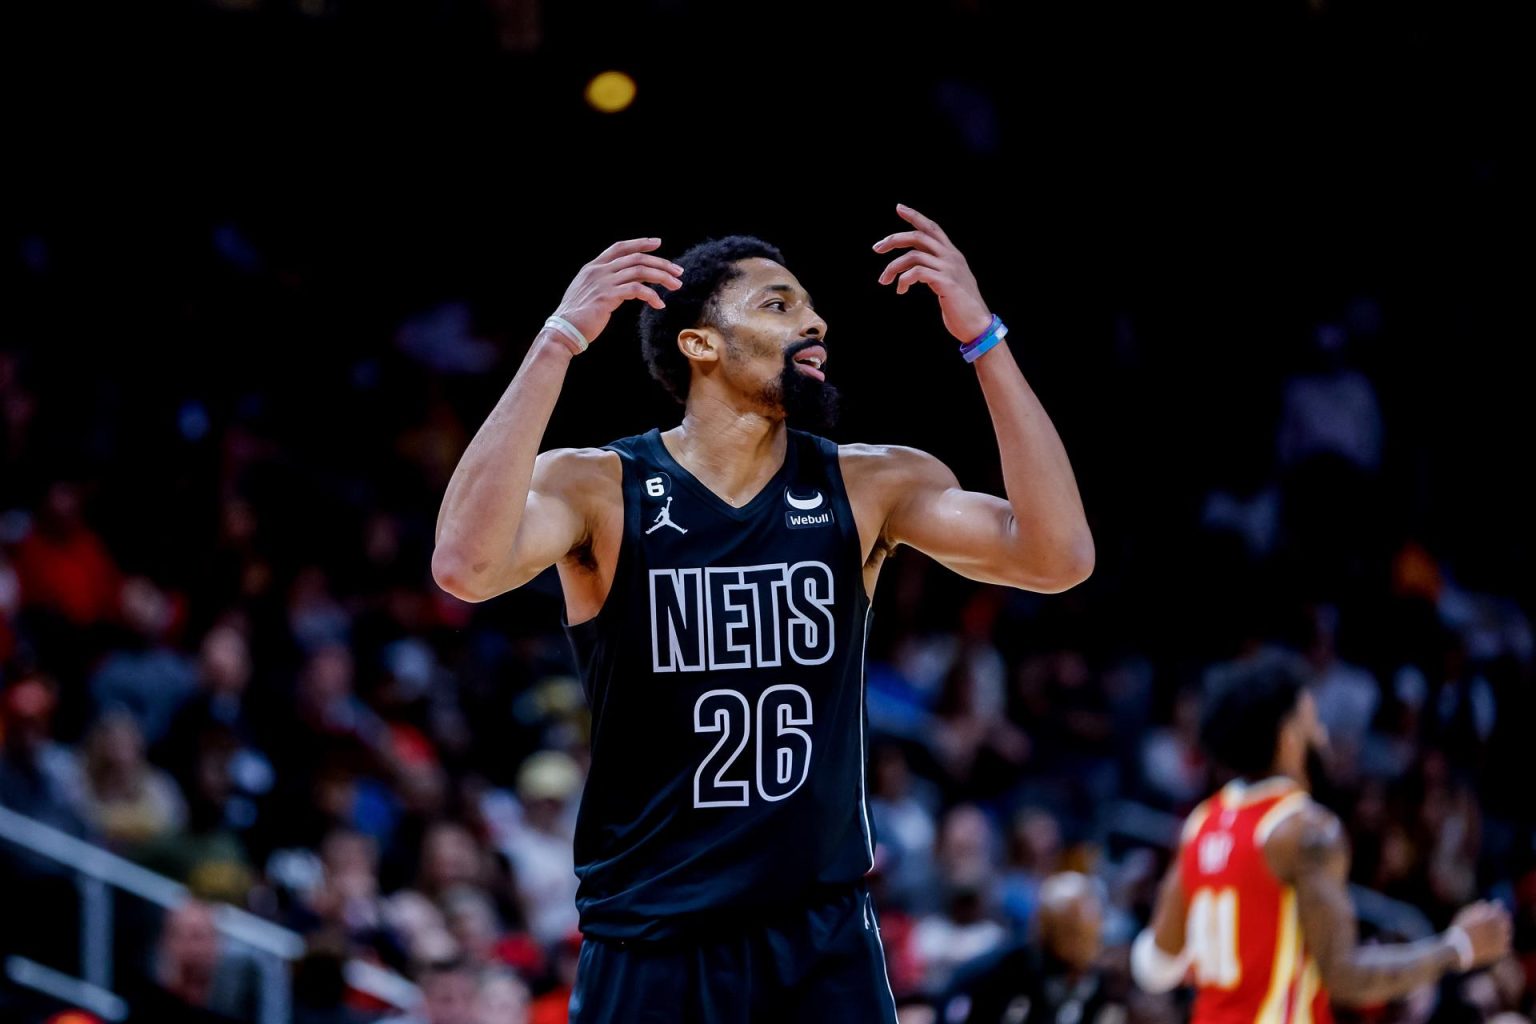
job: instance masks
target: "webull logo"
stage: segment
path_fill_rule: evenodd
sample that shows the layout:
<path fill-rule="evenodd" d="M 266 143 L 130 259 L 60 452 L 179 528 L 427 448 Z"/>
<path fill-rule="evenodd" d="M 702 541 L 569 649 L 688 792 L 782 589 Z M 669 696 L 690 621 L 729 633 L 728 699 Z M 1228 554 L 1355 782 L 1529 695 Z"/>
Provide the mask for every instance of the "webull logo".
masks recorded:
<path fill-rule="evenodd" d="M 789 511 L 785 513 L 786 523 L 789 528 L 798 529 L 825 526 L 833 522 L 833 512 L 829 507 L 822 511 L 813 513 L 807 512 Z"/>

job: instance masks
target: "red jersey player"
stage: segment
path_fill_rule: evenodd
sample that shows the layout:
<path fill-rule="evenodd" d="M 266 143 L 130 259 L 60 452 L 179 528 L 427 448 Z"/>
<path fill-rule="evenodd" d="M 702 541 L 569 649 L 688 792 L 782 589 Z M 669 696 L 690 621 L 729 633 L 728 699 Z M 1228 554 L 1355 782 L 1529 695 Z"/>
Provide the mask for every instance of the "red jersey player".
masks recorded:
<path fill-rule="evenodd" d="M 1449 973 L 1487 965 L 1508 953 L 1511 929 L 1507 912 L 1493 904 L 1478 903 L 1461 910 L 1446 933 L 1410 944 L 1359 946 L 1354 908 L 1347 887 L 1349 852 L 1340 820 L 1308 797 L 1309 768 L 1316 772 L 1325 738 L 1312 698 L 1296 676 L 1280 667 L 1267 667 L 1230 681 L 1211 696 L 1202 725 L 1202 740 L 1215 760 L 1239 778 L 1196 808 L 1185 824 L 1176 861 L 1162 884 L 1151 924 L 1132 945 L 1132 970 L 1138 985 L 1151 992 L 1169 991 L 1191 975 L 1197 991 L 1191 1024 L 1332 1024 L 1331 1001 L 1344 1005 L 1372 1005 L 1398 998 Z"/>

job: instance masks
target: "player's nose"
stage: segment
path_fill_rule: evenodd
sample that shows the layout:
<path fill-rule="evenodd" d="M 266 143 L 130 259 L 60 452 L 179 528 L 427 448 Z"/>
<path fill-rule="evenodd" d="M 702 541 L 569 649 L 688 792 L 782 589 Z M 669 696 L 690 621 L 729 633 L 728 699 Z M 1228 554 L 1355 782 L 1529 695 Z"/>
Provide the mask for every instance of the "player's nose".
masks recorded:
<path fill-rule="evenodd" d="M 817 314 L 812 313 L 811 317 L 802 329 L 801 334 L 802 338 L 813 338 L 819 340 L 824 340 L 827 332 L 827 325 L 824 319 Z"/>

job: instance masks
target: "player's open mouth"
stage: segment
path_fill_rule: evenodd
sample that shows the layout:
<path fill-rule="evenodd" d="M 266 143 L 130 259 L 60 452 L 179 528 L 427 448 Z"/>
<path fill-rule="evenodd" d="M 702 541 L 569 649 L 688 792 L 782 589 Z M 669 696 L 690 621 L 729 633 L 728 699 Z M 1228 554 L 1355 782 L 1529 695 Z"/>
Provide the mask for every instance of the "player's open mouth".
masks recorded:
<path fill-rule="evenodd" d="M 796 354 L 793 359 L 797 372 L 822 382 L 826 379 L 822 369 L 827 357 L 826 350 L 819 345 L 805 348 Z"/>

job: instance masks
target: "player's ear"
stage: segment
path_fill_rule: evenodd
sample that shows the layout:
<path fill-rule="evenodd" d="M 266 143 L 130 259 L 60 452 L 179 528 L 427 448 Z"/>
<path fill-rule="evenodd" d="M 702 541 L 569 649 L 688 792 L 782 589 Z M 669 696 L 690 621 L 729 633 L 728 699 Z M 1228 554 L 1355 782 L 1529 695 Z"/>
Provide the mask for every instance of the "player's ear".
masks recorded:
<path fill-rule="evenodd" d="M 678 334 L 678 346 L 683 355 L 691 361 L 714 362 L 719 360 L 724 341 L 719 333 L 707 327 L 685 329 Z"/>

